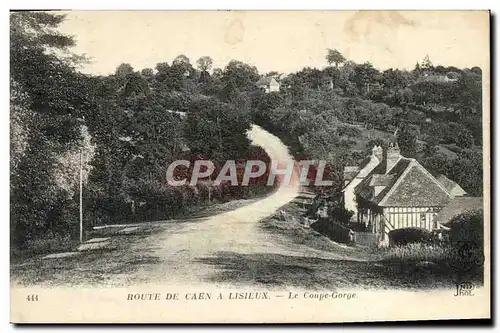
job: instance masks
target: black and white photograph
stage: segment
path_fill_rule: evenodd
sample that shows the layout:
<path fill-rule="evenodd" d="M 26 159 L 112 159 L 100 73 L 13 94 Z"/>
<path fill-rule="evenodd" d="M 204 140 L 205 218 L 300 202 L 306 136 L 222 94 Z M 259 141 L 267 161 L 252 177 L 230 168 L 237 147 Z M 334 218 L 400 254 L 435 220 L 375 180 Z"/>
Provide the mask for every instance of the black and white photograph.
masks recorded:
<path fill-rule="evenodd" d="M 10 247 L 11 315 L 12 322 L 225 322 L 346 322 L 486 318 L 490 317 L 490 173 L 489 11 L 14 11 L 9 12 L 10 38 Z"/>

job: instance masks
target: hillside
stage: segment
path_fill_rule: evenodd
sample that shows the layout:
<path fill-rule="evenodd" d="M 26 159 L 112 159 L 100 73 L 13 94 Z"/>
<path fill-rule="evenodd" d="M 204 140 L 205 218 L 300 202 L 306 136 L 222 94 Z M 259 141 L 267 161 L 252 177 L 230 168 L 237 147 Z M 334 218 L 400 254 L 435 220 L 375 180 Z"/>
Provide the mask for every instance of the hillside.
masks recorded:
<path fill-rule="evenodd" d="M 320 69 L 306 66 L 295 73 L 260 72 L 254 65 L 231 59 L 223 68 L 213 68 L 213 60 L 207 55 L 194 60 L 183 54 L 156 64 L 153 68 L 135 68 L 127 63 L 118 64 L 114 73 L 107 75 L 86 75 L 78 71 L 82 58 L 68 50 L 79 41 L 58 32 L 58 28 L 65 16 L 42 12 L 16 12 L 11 14 L 10 48 L 11 84 L 11 214 L 12 244 L 21 248 L 44 239 L 76 238 L 79 232 L 78 179 L 74 174 L 78 164 L 77 152 L 81 149 L 86 158 L 83 203 L 85 228 L 100 224 L 172 218 L 208 202 L 250 198 L 273 190 L 258 182 L 249 186 L 210 186 L 210 181 L 194 186 L 169 187 L 165 178 L 167 167 L 175 160 L 211 160 L 217 169 L 228 160 L 259 159 L 269 164 L 269 155 L 251 144 L 246 135 L 252 124 L 258 124 L 280 138 L 291 150 L 295 158 L 325 160 L 328 164 L 328 176 L 334 183 L 327 191 L 337 193 L 342 189 L 342 167 L 358 163 L 375 144 L 384 145 L 396 139 L 404 156 L 417 158 L 430 171 L 443 174 L 459 183 L 468 193 L 479 196 L 482 192 L 482 112 L 481 69 L 435 65 L 427 58 L 410 70 L 389 69 L 381 71 L 369 63 L 356 63 L 347 59 L 337 51 L 327 50 L 325 67 Z M 260 82 L 279 82 L 279 91 L 267 92 L 256 84 Z M 93 144 L 91 150 L 82 133 L 84 126 Z M 178 177 L 190 176 L 192 169 L 179 169 Z M 56 180 L 62 171 L 67 173 L 64 184 Z M 60 162 L 63 156 L 69 156 L 67 165 Z M 260 80 L 272 76 L 275 80 Z"/>

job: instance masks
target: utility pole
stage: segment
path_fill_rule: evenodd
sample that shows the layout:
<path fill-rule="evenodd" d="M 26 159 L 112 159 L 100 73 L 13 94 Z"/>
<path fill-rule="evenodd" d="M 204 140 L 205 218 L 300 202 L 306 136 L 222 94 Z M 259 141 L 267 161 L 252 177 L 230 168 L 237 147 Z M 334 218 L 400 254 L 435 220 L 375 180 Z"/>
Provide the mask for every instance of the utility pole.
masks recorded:
<path fill-rule="evenodd" d="M 83 184 L 83 149 L 80 149 L 80 169 L 79 190 L 79 211 L 80 231 L 80 243 L 83 243 L 83 202 L 82 198 Z"/>

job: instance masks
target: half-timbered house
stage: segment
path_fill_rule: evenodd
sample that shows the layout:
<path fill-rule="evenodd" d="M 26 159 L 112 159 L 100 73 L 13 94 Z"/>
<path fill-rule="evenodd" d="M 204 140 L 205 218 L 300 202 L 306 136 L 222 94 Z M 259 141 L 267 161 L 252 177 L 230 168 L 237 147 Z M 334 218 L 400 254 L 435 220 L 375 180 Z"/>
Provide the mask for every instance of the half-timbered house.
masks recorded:
<path fill-rule="evenodd" d="M 440 229 L 441 225 L 436 220 L 437 213 L 456 196 L 464 195 L 465 191 L 457 184 L 444 176 L 436 178 L 414 159 L 401 156 L 398 144 L 392 144 L 382 153 L 380 147 L 375 147 L 368 163 L 364 162 L 356 173 L 352 167 L 346 167 L 344 174 L 349 176 L 344 187 L 344 204 L 346 208 L 355 212 L 353 222 L 358 224 L 365 233 L 358 233 L 359 239 L 363 238 L 363 242 L 374 243 L 381 245 L 388 245 L 388 234 L 391 230 L 410 227 L 418 227 L 430 230 Z"/>

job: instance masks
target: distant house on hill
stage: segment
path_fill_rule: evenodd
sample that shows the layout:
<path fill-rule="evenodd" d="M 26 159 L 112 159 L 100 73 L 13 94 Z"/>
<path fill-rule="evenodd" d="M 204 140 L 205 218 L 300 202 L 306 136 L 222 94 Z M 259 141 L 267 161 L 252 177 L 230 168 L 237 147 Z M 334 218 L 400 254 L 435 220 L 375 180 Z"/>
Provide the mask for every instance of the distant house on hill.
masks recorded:
<path fill-rule="evenodd" d="M 264 77 L 259 80 L 256 84 L 257 86 L 265 91 L 265 93 L 276 92 L 280 91 L 280 84 L 275 78 L 271 77 Z"/>
<path fill-rule="evenodd" d="M 418 227 L 430 230 L 440 229 L 441 225 L 436 220 L 437 213 L 456 197 L 465 195 L 465 191 L 457 184 L 451 180 L 443 176 L 436 178 L 414 159 L 401 156 L 398 144 L 393 144 L 385 150 L 379 146 L 374 147 L 371 155 L 362 162 L 360 166 L 347 166 L 344 170 L 344 180 L 343 199 L 345 208 L 354 212 L 352 223 L 360 225 L 359 230 L 364 230 L 370 234 L 371 242 L 380 245 L 388 245 L 388 234 L 391 230 L 410 227 Z"/>
<path fill-rule="evenodd" d="M 442 74 L 426 73 L 424 73 L 424 75 L 420 77 L 418 81 L 422 82 L 423 81 L 439 83 L 443 83 L 454 82 L 458 81 L 460 74 L 456 72 L 449 72 L 445 74 L 447 75 Z"/>
<path fill-rule="evenodd" d="M 168 110 L 165 110 L 165 111 L 170 113 L 179 115 L 181 119 L 185 119 L 187 117 L 187 113 L 182 111 L 170 110 L 166 109 Z"/>

